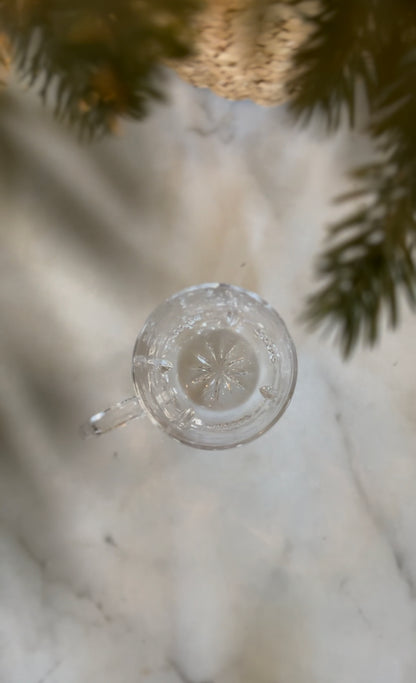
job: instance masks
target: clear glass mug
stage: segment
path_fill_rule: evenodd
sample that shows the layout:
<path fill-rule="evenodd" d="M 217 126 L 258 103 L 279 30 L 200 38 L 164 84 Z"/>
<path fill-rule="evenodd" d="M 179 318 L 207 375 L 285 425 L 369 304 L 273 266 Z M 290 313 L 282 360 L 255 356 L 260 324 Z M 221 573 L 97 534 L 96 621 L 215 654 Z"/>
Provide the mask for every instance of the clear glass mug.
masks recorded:
<path fill-rule="evenodd" d="M 297 359 L 294 345 L 284 323 L 274 309 L 258 295 L 229 284 L 208 283 L 187 288 L 167 299 L 151 313 L 139 334 L 134 347 L 132 369 L 135 395 L 91 417 L 81 430 L 85 436 L 99 435 L 145 414 L 170 436 L 187 445 L 201 449 L 226 449 L 251 441 L 265 432 L 282 416 L 293 394 L 297 376 Z"/>

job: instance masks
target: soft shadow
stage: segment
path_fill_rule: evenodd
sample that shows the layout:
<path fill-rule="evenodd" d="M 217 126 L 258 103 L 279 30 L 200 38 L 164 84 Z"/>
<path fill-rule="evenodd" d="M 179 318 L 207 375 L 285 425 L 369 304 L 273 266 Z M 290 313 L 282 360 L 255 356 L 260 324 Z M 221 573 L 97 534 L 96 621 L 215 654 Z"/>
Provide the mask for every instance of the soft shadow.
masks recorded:
<path fill-rule="evenodd" d="M 237 665 L 239 673 L 237 679 L 243 683 L 302 683 L 306 680 L 310 683 L 319 683 L 312 672 L 315 647 L 308 609 L 307 589 L 303 586 L 301 578 L 283 568 L 278 568 L 260 593 L 258 604 L 253 608 L 248 620 L 248 627 L 242 649 L 242 655 Z"/>

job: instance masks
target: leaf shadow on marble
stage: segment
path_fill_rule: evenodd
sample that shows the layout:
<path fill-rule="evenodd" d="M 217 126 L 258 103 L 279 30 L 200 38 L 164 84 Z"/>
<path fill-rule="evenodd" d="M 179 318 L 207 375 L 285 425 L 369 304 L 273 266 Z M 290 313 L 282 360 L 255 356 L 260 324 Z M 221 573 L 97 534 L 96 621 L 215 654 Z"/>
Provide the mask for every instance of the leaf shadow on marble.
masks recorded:
<path fill-rule="evenodd" d="M 151 292 L 156 302 L 183 285 L 180 273 L 158 262 L 157 255 L 147 248 L 146 232 L 153 229 L 147 218 L 152 211 L 153 201 L 137 181 L 128 187 L 108 183 L 100 147 L 79 148 L 78 143 L 36 107 L 24 106 L 10 95 L 2 95 L 0 103 L 0 167 L 2 210 L 2 293 L 0 297 L 0 310 L 4 322 L 1 337 L 4 341 L 3 358 L 17 369 L 37 411 L 41 413 L 51 433 L 64 429 L 65 416 L 81 397 L 70 392 L 64 372 L 77 372 L 77 356 L 81 350 L 72 344 L 73 358 L 68 343 L 73 335 L 71 306 L 54 291 L 54 273 L 77 280 L 70 266 L 71 261 L 80 263 L 85 277 L 80 287 L 99 287 L 103 282 L 102 303 L 110 296 L 109 307 L 134 310 L 141 291 Z M 153 175 L 151 182 L 143 173 L 143 185 L 148 187 L 150 182 L 157 186 L 157 180 Z M 163 206 L 163 182 L 161 178 L 158 201 Z M 163 221 L 159 227 L 161 242 L 163 229 L 169 229 Z M 140 136 L 137 137 L 137 153 L 140 158 Z M 120 166 L 114 154 L 116 175 Z M 128 343 L 133 346 L 134 336 Z M 52 243 L 49 255 L 46 251 Z"/>
<path fill-rule="evenodd" d="M 140 192 L 136 182 L 127 188 L 127 196 L 122 194 L 120 186 L 99 183 L 105 175 L 100 147 L 88 146 L 82 148 L 75 138 L 48 119 L 47 115 L 41 115 L 37 108 L 24 108 L 20 102 L 9 96 L 3 95 L 0 111 L 0 152 L 5 198 L 10 205 L 21 203 L 34 209 L 35 221 L 42 218 L 45 225 L 50 226 L 62 240 L 62 249 L 70 247 L 81 249 L 87 256 L 93 269 L 104 271 L 108 277 L 113 279 L 115 288 L 120 282 L 126 288 L 130 285 L 146 284 L 147 280 L 157 281 L 170 276 L 164 271 L 158 271 L 158 264 L 142 250 L 134 247 L 126 238 L 126 229 L 123 223 L 123 207 L 129 201 L 131 210 L 136 210 L 139 215 L 148 200 L 146 192 Z M 100 201 L 106 188 L 110 193 L 110 200 L 115 208 L 111 215 L 108 211 L 108 202 Z M 146 232 L 149 228 L 145 221 L 138 221 L 132 230 Z M 140 136 L 137 141 L 137 153 L 140 159 Z M 163 202 L 163 195 L 159 193 L 159 202 Z M 117 166 L 117 158 L 113 157 L 113 163 Z M 56 153 L 51 154 L 50 149 L 56 149 Z M 4 229 L 8 225 L 3 221 Z"/>
<path fill-rule="evenodd" d="M 61 539 L 72 535 L 78 505 L 68 514 L 66 497 L 71 488 L 70 459 L 83 456 L 83 444 L 78 435 L 78 420 L 104 406 L 88 404 L 87 382 L 74 382 L 89 363 L 82 356 L 88 345 L 77 344 L 76 315 L 72 310 L 73 303 L 53 290 L 54 273 L 72 275 L 68 262 L 85 261 L 84 280 L 79 288 L 89 294 L 88 268 L 93 275 L 95 290 L 104 283 L 103 297 L 112 296 L 107 308 L 114 311 L 113 325 L 118 326 L 117 309 L 136 311 L 139 326 L 147 313 L 139 309 L 143 301 L 142 292 L 158 301 L 181 287 L 183 281 L 178 269 L 161 266 L 146 247 L 146 231 L 153 227 L 145 221 L 133 220 L 134 212 L 146 216 L 146 193 L 136 195 L 128 189 L 130 208 L 123 214 L 126 199 L 119 188 L 111 188 L 106 206 L 101 206 L 102 179 L 94 148 L 78 149 L 76 143 L 35 107 L 24 106 L 10 95 L 2 97 L 0 104 L 0 194 L 2 202 L 0 311 L 3 323 L 0 332 L 1 374 L 0 441 L 0 464 L 2 509 L 0 514 L 1 532 L 13 536 L 16 554 L 5 557 L 12 573 L 16 562 L 16 585 L 19 581 L 19 566 L 28 565 L 39 580 L 41 599 L 31 618 L 49 621 L 48 610 L 60 609 L 60 591 L 70 605 L 69 612 L 80 613 L 80 621 L 102 624 L 108 622 L 106 609 L 97 597 L 89 571 L 79 565 L 74 545 Z M 93 311 L 88 317 L 90 345 L 98 343 Z M 97 534 L 96 556 L 110 554 L 105 541 Z M 93 473 L 84 488 L 94 496 Z M 147 462 L 135 466 L 134 474 L 139 479 Z M 92 183 L 91 195 L 81 185 Z M 107 206 L 113 202 L 116 209 L 110 213 Z M 102 324 L 99 310 L 96 325 Z M 68 153 L 70 161 L 66 168 L 65 159 Z M 55 246 L 47 253 L 49 242 Z M 0 680 L 4 671 L 0 663 Z M 134 335 L 127 343 L 133 345 Z"/>

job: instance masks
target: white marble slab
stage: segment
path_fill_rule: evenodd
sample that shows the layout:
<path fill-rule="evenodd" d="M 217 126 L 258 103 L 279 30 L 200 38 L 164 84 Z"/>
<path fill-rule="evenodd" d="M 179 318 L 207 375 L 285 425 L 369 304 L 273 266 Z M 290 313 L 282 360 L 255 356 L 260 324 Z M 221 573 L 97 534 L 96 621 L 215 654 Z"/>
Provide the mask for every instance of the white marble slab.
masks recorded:
<path fill-rule="evenodd" d="M 142 124 L 126 124 L 120 137 L 86 148 L 75 143 L 24 95 L 7 100 L 0 115 L 2 236 L 0 259 L 1 352 L 0 567 L 0 683 L 413 683 L 416 679 L 415 617 L 416 613 L 416 420 L 415 319 L 404 311 L 400 331 L 386 334 L 377 349 L 360 351 L 345 365 L 329 340 L 308 334 L 297 319 L 311 285 L 313 259 L 322 243 L 325 225 L 337 215 L 329 199 L 345 188 L 344 169 L 367 157 L 369 141 L 346 130 L 326 139 L 316 122 L 305 131 L 292 128 L 284 108 L 263 109 L 251 103 L 230 103 L 171 79 L 171 105 L 159 108 Z M 279 423 L 261 439 L 239 449 L 220 453 L 199 452 L 173 442 L 143 419 L 98 440 L 81 441 L 76 430 L 86 416 L 131 393 L 130 356 L 135 336 L 148 313 L 165 297 L 190 284 L 215 280 L 232 282 L 261 293 L 281 313 L 293 335 L 299 354 L 299 381 L 292 405 Z"/>

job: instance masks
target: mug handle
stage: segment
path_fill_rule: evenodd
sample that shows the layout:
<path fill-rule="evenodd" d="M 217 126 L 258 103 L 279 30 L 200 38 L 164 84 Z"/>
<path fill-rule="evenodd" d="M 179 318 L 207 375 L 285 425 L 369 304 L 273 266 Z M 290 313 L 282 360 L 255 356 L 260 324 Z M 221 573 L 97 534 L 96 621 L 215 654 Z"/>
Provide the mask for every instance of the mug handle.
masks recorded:
<path fill-rule="evenodd" d="M 107 432 L 115 428 L 123 426 L 129 421 L 143 416 L 144 412 L 136 396 L 133 396 L 114 404 L 109 408 L 94 415 L 86 422 L 81 426 L 80 431 L 81 436 L 85 438 L 93 436 L 97 436 Z"/>

